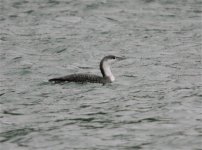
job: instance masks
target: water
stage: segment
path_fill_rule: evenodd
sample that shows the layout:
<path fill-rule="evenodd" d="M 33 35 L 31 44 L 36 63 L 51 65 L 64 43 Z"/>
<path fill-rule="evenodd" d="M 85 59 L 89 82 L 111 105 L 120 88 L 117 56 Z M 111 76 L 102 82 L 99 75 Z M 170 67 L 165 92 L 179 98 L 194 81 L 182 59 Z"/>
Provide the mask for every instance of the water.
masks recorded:
<path fill-rule="evenodd" d="M 99 1 L 91 0 L 70 0 L 66 1 L 58 0 L 15 0 L 1 0 L 0 19 L 0 42 L 0 102 L 1 106 L 0 115 L 0 149 L 5 150 L 13 149 L 18 150 L 95 150 L 132 150 L 137 149 L 152 150 L 169 150 L 173 149 L 194 150 L 202 149 L 202 24 L 202 0 L 196 0 L 115 0 L 103 0 Z M 73 83 L 61 85 L 49 84 L 47 80 L 54 77 L 80 72 L 99 74 L 98 65 L 102 57 L 111 54 L 128 58 L 113 65 L 113 72 L 116 78 L 115 82 L 105 86 L 98 84 L 77 84 Z"/>

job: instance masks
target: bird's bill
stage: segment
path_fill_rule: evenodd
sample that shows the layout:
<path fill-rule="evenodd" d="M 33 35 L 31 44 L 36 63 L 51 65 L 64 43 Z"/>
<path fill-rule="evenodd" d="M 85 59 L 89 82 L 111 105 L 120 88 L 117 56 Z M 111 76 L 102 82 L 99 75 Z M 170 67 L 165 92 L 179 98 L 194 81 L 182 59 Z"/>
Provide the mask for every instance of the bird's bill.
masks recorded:
<path fill-rule="evenodd" d="M 127 58 L 124 57 L 116 57 L 117 60 L 123 60 Z"/>

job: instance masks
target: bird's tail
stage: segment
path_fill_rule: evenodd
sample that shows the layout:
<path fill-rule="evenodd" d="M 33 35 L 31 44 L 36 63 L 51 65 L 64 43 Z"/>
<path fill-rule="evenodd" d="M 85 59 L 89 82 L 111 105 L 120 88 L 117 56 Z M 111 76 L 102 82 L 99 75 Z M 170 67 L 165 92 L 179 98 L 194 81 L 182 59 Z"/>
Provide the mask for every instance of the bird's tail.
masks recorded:
<path fill-rule="evenodd" d="M 48 80 L 49 82 L 53 82 L 58 83 L 63 82 L 65 81 L 61 78 L 53 78 Z"/>

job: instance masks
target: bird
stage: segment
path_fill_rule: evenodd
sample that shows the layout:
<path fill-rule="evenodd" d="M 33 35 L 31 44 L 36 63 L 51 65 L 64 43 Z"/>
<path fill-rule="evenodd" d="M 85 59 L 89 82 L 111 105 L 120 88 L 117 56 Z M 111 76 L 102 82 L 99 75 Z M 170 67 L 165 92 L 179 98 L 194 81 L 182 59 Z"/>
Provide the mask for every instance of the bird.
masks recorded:
<path fill-rule="evenodd" d="M 76 74 L 72 74 L 60 77 L 56 77 L 56 78 L 49 79 L 49 82 L 59 83 L 68 82 L 72 82 L 87 83 L 85 82 L 94 83 L 100 83 L 102 84 L 111 83 L 115 81 L 115 78 L 111 71 L 110 65 L 115 61 L 118 60 L 122 60 L 126 58 L 122 57 L 118 57 L 113 55 L 109 55 L 102 58 L 102 60 L 100 62 L 100 69 L 102 76 L 100 76 L 92 74 L 81 74 L 83 73 Z"/>

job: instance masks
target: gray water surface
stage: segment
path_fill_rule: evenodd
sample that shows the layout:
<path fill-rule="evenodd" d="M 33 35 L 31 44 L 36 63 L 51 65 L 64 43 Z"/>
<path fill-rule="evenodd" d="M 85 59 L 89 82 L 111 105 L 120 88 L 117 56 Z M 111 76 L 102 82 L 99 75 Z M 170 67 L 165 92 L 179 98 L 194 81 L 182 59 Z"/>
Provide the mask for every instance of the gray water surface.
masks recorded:
<path fill-rule="evenodd" d="M 132 150 L 136 149 L 151 150 L 197 150 L 202 149 L 202 17 L 202 0 L 85 0 L 5 0 L 1 0 L 0 5 L 0 105 L 0 150 L 7 150 Z M 47 83 L 48 79 L 73 73 L 86 73 L 101 74 L 98 67 L 101 58 L 110 54 L 128 58 L 116 63 L 111 67 L 116 78 L 116 82 L 104 86 L 100 84 L 80 84 L 70 83 L 61 85 Z"/>

